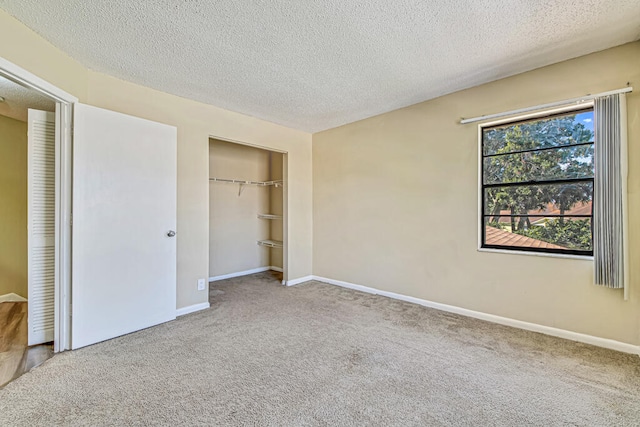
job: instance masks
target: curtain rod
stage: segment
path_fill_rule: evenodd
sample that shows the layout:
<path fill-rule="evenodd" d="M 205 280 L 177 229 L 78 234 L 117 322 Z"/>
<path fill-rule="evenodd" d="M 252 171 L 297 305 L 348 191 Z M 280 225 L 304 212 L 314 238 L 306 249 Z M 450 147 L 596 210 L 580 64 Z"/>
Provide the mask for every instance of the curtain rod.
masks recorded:
<path fill-rule="evenodd" d="M 555 107 L 568 105 L 574 103 L 578 104 L 584 102 L 600 97 L 616 94 L 633 92 L 633 87 L 627 87 L 625 88 L 609 91 L 591 95 L 589 94 L 584 96 L 535 106 L 513 110 L 500 113 L 485 115 L 467 119 L 463 118 L 460 120 L 460 124 L 465 124 L 477 122 L 485 120 L 504 117 L 513 115 L 523 113 Z"/>

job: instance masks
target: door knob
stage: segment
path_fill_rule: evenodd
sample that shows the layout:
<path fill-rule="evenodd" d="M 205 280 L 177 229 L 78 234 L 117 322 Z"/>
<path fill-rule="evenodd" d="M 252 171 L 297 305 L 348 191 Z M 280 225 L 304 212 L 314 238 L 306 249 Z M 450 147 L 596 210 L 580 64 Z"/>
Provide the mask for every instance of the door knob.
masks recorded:
<path fill-rule="evenodd" d="M 171 229 L 168 233 L 167 231 L 167 236 L 170 237 L 174 237 L 176 234 L 176 232 L 172 230 Z"/>

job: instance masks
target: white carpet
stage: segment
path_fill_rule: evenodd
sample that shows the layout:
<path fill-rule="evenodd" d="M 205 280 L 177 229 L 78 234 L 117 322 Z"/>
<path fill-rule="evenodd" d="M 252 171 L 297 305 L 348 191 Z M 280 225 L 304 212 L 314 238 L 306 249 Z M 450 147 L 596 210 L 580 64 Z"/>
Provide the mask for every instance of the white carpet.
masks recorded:
<path fill-rule="evenodd" d="M 640 424 L 640 358 L 633 356 L 476 320 L 393 300 L 313 282 L 286 289 L 269 272 L 214 283 L 211 292 L 211 309 L 178 318 L 173 322 L 76 351 L 61 354 L 0 390 L 0 426 L 101 425 L 145 426 L 152 425 L 439 425 L 546 426 L 565 425 L 628 426 Z"/>

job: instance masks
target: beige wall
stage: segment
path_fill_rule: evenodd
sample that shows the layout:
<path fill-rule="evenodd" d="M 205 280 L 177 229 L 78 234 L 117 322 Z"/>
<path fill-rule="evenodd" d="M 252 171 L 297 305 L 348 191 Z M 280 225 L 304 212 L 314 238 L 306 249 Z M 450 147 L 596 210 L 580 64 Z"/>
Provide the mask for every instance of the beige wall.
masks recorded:
<path fill-rule="evenodd" d="M 27 123 L 2 116 L 0 116 L 0 262 L 0 295 L 15 293 L 27 299 L 27 131 Z"/>
<path fill-rule="evenodd" d="M 214 182 L 209 182 L 209 189 L 209 273 L 210 277 L 245 271 L 257 268 L 270 266 L 270 256 L 269 249 L 257 245 L 257 241 L 269 238 L 270 231 L 268 222 L 257 218 L 257 213 L 268 213 L 270 202 L 269 187 L 244 186 L 239 197 L 239 185 Z M 210 144 L 209 173 L 210 177 L 256 181 L 269 181 L 270 152 L 252 147 L 211 139 Z"/>
<path fill-rule="evenodd" d="M 477 252 L 478 213 L 477 124 L 459 125 L 460 118 L 510 110 L 623 87 L 628 81 L 640 86 L 640 41 L 470 89 L 313 135 L 314 249 L 314 274 L 446 304 L 634 344 L 640 344 L 640 274 L 634 262 L 640 255 L 640 171 L 640 90 L 628 96 L 629 140 L 629 175 L 631 299 L 625 302 L 621 292 L 592 285 L 592 265 L 590 261 Z"/>
<path fill-rule="evenodd" d="M 208 301 L 207 292 L 197 290 L 197 279 L 208 277 L 209 250 L 208 175 L 208 160 L 209 138 L 216 137 L 287 152 L 289 161 L 289 182 L 288 195 L 290 250 L 288 259 L 290 280 L 311 274 L 312 264 L 311 134 L 295 130 L 123 81 L 106 75 L 88 70 L 0 9 L 0 38 L 12 42 L 0 44 L 0 56 L 76 96 L 83 102 L 100 107 L 176 126 L 178 130 L 178 228 L 177 232 L 178 272 L 177 306 L 181 308 Z"/>

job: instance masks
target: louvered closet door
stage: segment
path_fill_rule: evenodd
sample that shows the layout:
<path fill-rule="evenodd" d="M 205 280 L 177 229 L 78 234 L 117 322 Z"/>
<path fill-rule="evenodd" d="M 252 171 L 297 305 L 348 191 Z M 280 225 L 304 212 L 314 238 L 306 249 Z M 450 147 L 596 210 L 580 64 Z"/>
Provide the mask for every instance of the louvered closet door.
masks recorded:
<path fill-rule="evenodd" d="M 55 113 L 29 109 L 28 114 L 28 328 L 28 344 L 33 345 L 53 341 L 54 337 L 54 300 L 55 278 Z"/>

